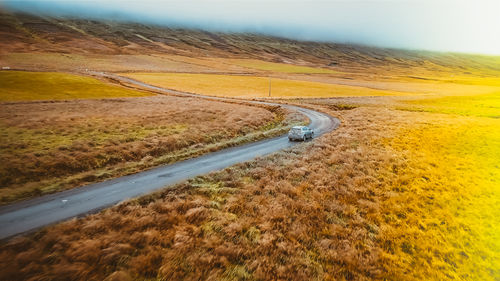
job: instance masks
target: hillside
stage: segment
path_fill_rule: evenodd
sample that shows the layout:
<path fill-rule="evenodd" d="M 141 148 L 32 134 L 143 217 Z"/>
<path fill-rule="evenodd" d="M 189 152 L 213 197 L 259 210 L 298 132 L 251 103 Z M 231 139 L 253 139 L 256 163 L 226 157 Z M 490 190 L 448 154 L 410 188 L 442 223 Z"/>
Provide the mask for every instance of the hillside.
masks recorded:
<path fill-rule="evenodd" d="M 207 72 L 216 70 L 227 72 L 249 72 L 245 66 L 222 66 L 206 60 L 196 61 L 203 58 L 242 58 L 315 67 L 346 73 L 382 74 L 395 72 L 409 76 L 420 76 L 436 72 L 463 75 L 473 74 L 496 75 L 500 69 L 500 58 L 474 55 L 396 50 L 343 44 L 306 42 L 255 34 L 238 34 L 212 33 L 200 30 L 175 29 L 171 28 L 133 23 L 49 17 L 9 12 L 4 10 L 0 14 L 0 63 L 19 68 L 31 68 L 35 66 L 23 64 L 28 58 L 33 61 L 27 54 L 45 54 L 34 61 L 40 66 L 47 66 L 45 61 L 57 61 L 63 68 L 71 61 L 88 58 L 96 62 L 96 69 L 105 69 L 110 64 L 122 65 L 127 64 L 131 70 L 169 70 L 154 65 L 163 60 L 178 64 L 172 69 L 190 71 Z M 184 69 L 188 63 L 191 69 Z M 111 56 L 114 61 L 109 63 Z"/>

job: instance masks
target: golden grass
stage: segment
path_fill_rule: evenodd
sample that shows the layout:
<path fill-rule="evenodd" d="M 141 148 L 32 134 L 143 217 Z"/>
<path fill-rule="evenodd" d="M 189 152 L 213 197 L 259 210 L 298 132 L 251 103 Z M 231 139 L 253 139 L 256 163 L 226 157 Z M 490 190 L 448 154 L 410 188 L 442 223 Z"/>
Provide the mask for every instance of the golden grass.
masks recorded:
<path fill-rule="evenodd" d="M 423 81 L 435 82 L 433 81 L 444 83 L 448 83 L 464 85 L 470 85 L 491 86 L 500 87 L 500 78 L 496 77 L 488 77 L 466 76 L 462 76 L 454 75 L 452 76 L 439 76 L 425 77 Z"/>
<path fill-rule="evenodd" d="M 169 72 L 183 71 L 184 72 L 198 72 L 227 71 L 232 68 L 227 64 L 218 64 L 208 60 L 178 56 L 165 55 L 159 54 L 127 54 L 117 55 L 95 54 L 88 54 L 84 55 L 76 53 L 51 53 L 41 52 L 33 53 L 13 53 L 3 54 L 0 60 L 0 64 L 11 67 L 13 69 L 22 69 L 36 71 L 53 71 L 54 69 L 71 72 L 76 70 L 82 72 L 86 69 L 97 71 L 115 72 L 118 71 L 146 71 Z M 239 67 L 237 69 L 240 73 L 243 68 Z"/>
<path fill-rule="evenodd" d="M 223 61 L 228 63 L 253 69 L 273 72 L 282 73 L 291 73 L 314 74 L 329 74 L 336 73 L 338 72 L 329 69 L 312 67 L 293 65 L 294 64 L 276 63 L 259 60 L 247 59 L 222 59 Z"/>
<path fill-rule="evenodd" d="M 254 279 L 321 280 L 498 280 L 500 276 L 500 214 L 498 210 L 500 203 L 500 134 L 498 78 L 458 76 L 454 77 L 437 77 L 428 72 L 418 78 L 393 76 L 370 85 L 371 81 L 355 80 L 348 86 L 329 84 L 329 77 L 302 75 L 318 81 L 302 81 L 273 78 L 273 97 L 345 97 L 328 100 L 300 101 L 310 106 L 321 108 L 341 117 L 343 124 L 338 130 L 312 143 L 297 146 L 291 150 L 195 179 L 159 193 L 133 200 L 91 216 L 49 227 L 31 236 L 12 240 L 0 245 L 0 262 L 6 266 L 0 272 L 0 279 L 104 279 L 110 276 L 139 279 L 183 279 L 250 280 Z M 27 167 L 30 174 L 15 175 L 16 181 L 31 178 L 46 185 L 41 191 L 29 184 L 4 198 L 25 197 L 61 188 L 60 178 L 55 179 L 59 186 L 53 189 L 34 167 L 39 164 L 45 172 L 55 158 L 71 169 L 74 163 L 87 164 L 97 159 L 103 162 L 80 175 L 96 179 L 124 169 L 129 172 L 173 159 L 184 153 L 191 155 L 201 141 L 203 152 L 212 149 L 215 144 L 246 137 L 250 133 L 277 126 L 276 120 L 266 114 L 252 120 L 253 113 L 234 108 L 220 110 L 203 104 L 164 103 L 154 100 L 155 106 L 124 103 L 100 111 L 110 112 L 124 110 L 115 116 L 102 119 L 102 112 L 89 110 L 89 115 L 77 116 L 55 110 L 48 116 L 40 118 L 51 106 L 41 104 L 37 109 L 16 107 L 2 111 L 7 116 L 30 112 L 2 124 L 2 155 L 16 155 L 8 159 L 11 167 Z M 142 81 L 177 90 L 220 96 L 267 97 L 268 77 L 154 73 L 137 73 L 127 75 Z M 199 119 L 210 120 L 229 130 L 222 136 L 203 131 Z M 286 66 L 255 63 L 255 69 L 287 73 Z M 158 139 L 174 150 L 158 154 L 148 146 L 158 146 Z M 185 111 L 167 114 L 161 110 L 173 104 Z M 205 66 L 211 64 L 197 59 L 175 59 Z M 81 113 L 82 106 L 75 101 L 64 105 Z M 197 115 L 192 112 L 197 106 L 211 113 Z M 126 168 L 121 161 L 131 161 L 137 166 Z M 16 173 L 8 170 L 1 179 L 7 179 Z M 233 115 L 243 120 L 234 127 Z M 54 116 L 67 116 L 67 120 L 56 120 Z M 81 177 L 68 185 L 83 181 Z M 225 60 L 217 68 L 224 69 Z M 152 97 L 137 100 L 160 99 Z"/>
<path fill-rule="evenodd" d="M 403 82 L 406 80 L 396 81 L 374 81 L 352 80 L 346 81 L 325 77 L 314 77 L 312 76 L 308 78 L 327 83 L 348 83 L 354 85 L 367 86 L 372 85 L 372 87 L 383 90 L 391 90 L 404 92 L 408 92 L 410 95 L 402 96 L 391 96 L 362 98 L 352 99 L 348 97 L 322 101 L 318 101 L 319 104 L 333 104 L 333 108 L 337 103 L 349 103 L 366 106 L 388 107 L 404 110 L 451 114 L 457 115 L 483 117 L 500 118 L 500 81 L 496 78 L 486 78 L 482 77 L 473 79 L 457 78 L 453 80 L 441 77 L 436 77 L 430 81 L 424 81 L 416 83 L 414 79 Z"/>
<path fill-rule="evenodd" d="M 269 78 L 265 77 L 226 75 L 201 74 L 162 73 L 127 73 L 122 75 L 141 81 L 166 88 L 206 95 L 245 98 L 249 98 L 268 97 L 269 89 Z M 314 82 L 291 80 L 272 78 L 271 83 L 271 97 L 278 98 L 332 97 L 363 96 L 380 96 L 409 95 L 407 93 L 392 91 L 386 91 L 354 86 L 338 85 Z"/>
<path fill-rule="evenodd" d="M 108 84 L 93 78 L 71 74 L 51 72 L 34 72 L 12 71 L 0 71 L 0 83 L 1 87 L 0 96 L 0 101 L 21 101 L 44 100 L 81 99 L 95 99 L 106 98 L 151 96 L 151 93 L 142 92 Z"/>
<path fill-rule="evenodd" d="M 392 268 L 395 275 L 402 278 L 406 275 L 405 271 L 411 270 L 416 278 L 420 276 L 428 276 L 434 279 L 496 280 L 500 277 L 500 208 L 500 167 L 499 163 L 500 145 L 500 93 L 465 97 L 449 97 L 415 101 L 423 111 L 453 114 L 449 117 L 440 115 L 430 118 L 429 123 L 413 128 L 402 130 L 400 138 L 395 138 L 388 143 L 391 147 L 406 152 L 408 176 L 396 189 L 402 195 L 392 197 L 387 203 L 388 208 L 400 208 L 401 214 L 416 207 L 418 216 L 407 216 L 389 221 L 389 225 L 383 235 L 387 241 L 402 242 L 407 246 L 397 250 L 397 254 L 387 256 L 396 267 Z M 401 225 L 406 226 L 401 232 Z"/>
<path fill-rule="evenodd" d="M 384 226 L 381 230 L 382 244 L 386 250 L 382 259 L 390 276 L 395 279 L 416 280 L 428 279 L 443 280 L 447 279 L 462 280 L 496 280 L 500 275 L 499 261 L 500 257 L 500 211 L 498 207 L 500 203 L 500 167 L 498 163 L 500 152 L 500 120 L 490 118 L 429 116 L 422 114 L 420 118 L 429 123 L 402 129 L 400 135 L 387 141 L 387 145 L 403 153 L 406 160 L 405 168 L 396 172 L 401 174 L 400 179 L 393 183 L 393 192 L 380 211 L 384 214 Z"/>
<path fill-rule="evenodd" d="M 337 133 L 328 135 L 316 144 L 298 145 L 292 153 L 283 153 L 192 180 L 158 194 L 125 203 L 99 214 L 58 225 L 32 237 L 17 239 L 0 246 L 0 261 L 7 265 L 0 275 L 3 280 L 15 277 L 40 279 L 63 278 L 71 276 L 75 279 L 103 279 L 112 274 L 124 274 L 136 279 L 184 280 L 213 279 L 251 279 L 325 280 L 366 278 L 377 275 L 377 251 L 376 246 L 378 227 L 370 216 L 377 213 L 379 185 L 386 179 L 377 179 L 378 169 L 384 169 L 391 159 L 379 150 L 371 148 L 371 135 L 385 136 L 387 132 L 369 124 L 384 122 L 388 115 L 355 109 L 343 119 L 351 126 L 342 126 Z M 68 270 L 66 266 L 68 262 L 75 265 Z M 373 117 L 370 121 L 363 117 L 367 114 Z M 367 208 L 359 208 L 360 201 Z M 366 164 L 360 170 L 360 162 Z"/>
<path fill-rule="evenodd" d="M 395 280 L 496 280 L 500 275 L 500 267 L 498 263 L 500 256 L 500 212 L 498 208 L 500 201 L 500 167 L 498 163 L 500 152 L 500 129 L 498 94 L 411 100 L 411 104 L 418 104 L 419 110 L 442 114 L 415 113 L 410 115 L 403 113 L 404 121 L 398 128 L 396 135 L 381 139 L 382 143 L 403 162 L 388 167 L 398 176 L 394 181 L 382 171 L 380 177 L 387 179 L 384 189 L 388 190 L 387 196 L 380 208 L 383 222 L 380 226 L 380 245 L 383 249 L 379 264 L 383 266 L 387 276 Z M 336 104 L 329 104 L 329 108 L 334 108 Z"/>
<path fill-rule="evenodd" d="M 154 97 L 95 100 L 79 100 L 42 103 L 20 103 L 0 104 L 0 153 L 3 157 L 0 166 L 0 204 L 73 187 L 83 183 L 96 181 L 141 170 L 153 166 L 191 157 L 230 146 L 282 133 L 293 120 L 286 113 L 275 108 L 258 107 L 223 103 L 196 99 L 165 96 L 152 96 Z"/>
<path fill-rule="evenodd" d="M 433 98 L 403 101 L 405 103 L 411 106 L 404 106 L 400 107 L 401 109 L 434 112 L 438 112 L 461 115 L 485 117 L 500 118 L 500 93 L 495 94 L 472 96 L 451 97 Z"/>
<path fill-rule="evenodd" d="M 386 91 L 404 92 L 407 95 L 419 95 L 431 97 L 456 96 L 467 96 L 493 94 L 500 92 L 500 84 L 496 82 L 499 79 L 487 78 L 478 78 L 466 80 L 462 79 L 454 80 L 450 80 L 446 78 L 436 78 L 436 76 L 429 80 L 425 80 L 407 77 L 394 76 L 376 77 L 368 75 L 360 75 L 352 78 L 346 77 L 307 75 L 286 75 L 287 78 L 293 80 L 299 80 L 332 84 L 339 84 L 360 87 L 364 89 L 368 88 Z"/>
<path fill-rule="evenodd" d="M 462 96 L 451 96 L 432 98 L 426 98 L 407 100 L 402 101 L 403 106 L 398 107 L 407 110 L 425 111 L 432 112 L 453 114 L 471 116 L 485 117 L 500 118 L 500 90 L 498 93 L 482 95 Z"/>
<path fill-rule="evenodd" d="M 313 143 L 297 146 L 289 152 L 283 152 L 187 182 L 159 193 L 127 202 L 95 215 L 50 227 L 32 236 L 12 240 L 0 247 L 0 262 L 6 265 L 0 276 L 4 279 L 20 278 L 49 279 L 56 278 L 103 279 L 111 275 L 128 276 L 137 279 L 212 279 L 363 280 L 369 279 L 402 280 L 496 280 L 500 276 L 499 259 L 499 216 L 498 212 L 500 171 L 496 157 L 500 151 L 500 136 L 496 130 L 500 121 L 492 118 L 450 116 L 439 114 L 399 111 L 382 108 L 337 106 L 340 110 L 331 113 L 342 117 L 343 126 Z"/>

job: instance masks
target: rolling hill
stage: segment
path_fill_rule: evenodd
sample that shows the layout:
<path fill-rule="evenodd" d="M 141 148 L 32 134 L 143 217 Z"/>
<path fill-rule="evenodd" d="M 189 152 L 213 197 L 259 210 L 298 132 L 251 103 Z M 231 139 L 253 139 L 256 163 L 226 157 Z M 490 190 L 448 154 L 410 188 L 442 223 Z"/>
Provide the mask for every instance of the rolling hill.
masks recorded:
<path fill-rule="evenodd" d="M 131 70 L 162 70 L 154 67 L 161 59 L 179 64 L 176 69 L 183 70 L 182 65 L 189 64 L 194 71 L 206 72 L 215 70 L 229 72 L 268 71 L 273 69 L 274 65 L 265 65 L 255 68 L 255 63 L 241 63 L 213 62 L 206 58 L 239 58 L 320 68 L 325 72 L 335 71 L 350 74 L 391 75 L 395 73 L 418 79 L 426 79 L 425 74 L 438 72 L 459 75 L 477 74 L 486 75 L 496 75 L 500 69 L 500 58 L 490 56 L 387 49 L 356 45 L 329 43 L 307 42 L 256 34 L 233 34 L 208 32 L 201 30 L 191 30 L 150 25 L 136 23 L 42 16 L 0 10 L 0 52 L 2 65 L 21 68 L 31 68 L 35 66 L 21 64 L 28 54 L 38 53 L 37 65 L 42 67 L 48 65 L 42 61 L 55 61 L 63 67 L 73 61 L 88 59 L 102 63 L 94 68 L 105 69 L 110 63 L 120 65 L 127 64 Z M 118 70 L 127 69 L 122 67 Z"/>

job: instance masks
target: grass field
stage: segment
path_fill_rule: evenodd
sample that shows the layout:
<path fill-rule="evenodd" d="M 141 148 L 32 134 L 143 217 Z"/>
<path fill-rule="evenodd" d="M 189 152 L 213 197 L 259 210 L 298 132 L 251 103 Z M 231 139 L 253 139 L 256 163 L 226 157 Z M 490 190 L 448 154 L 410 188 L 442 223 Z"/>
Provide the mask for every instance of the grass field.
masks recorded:
<path fill-rule="evenodd" d="M 21 101 L 44 100 L 84 99 L 116 98 L 119 97 L 135 97 L 150 96 L 150 93 L 142 92 L 108 84 L 93 78 L 64 73 L 46 72 L 3 71 L 0 71 L 0 82 L 1 88 L 0 97 L 0 101 Z"/>
<path fill-rule="evenodd" d="M 260 60 L 242 59 L 229 59 L 224 61 L 233 64 L 253 69 L 273 72 L 278 73 L 290 73 L 313 74 L 329 74 L 336 73 L 338 72 L 329 69 L 301 66 L 290 64 L 269 62 Z"/>
<path fill-rule="evenodd" d="M 427 123 L 401 129 L 399 136 L 387 141 L 390 147 L 404 154 L 405 168 L 396 172 L 402 175 L 399 180 L 392 184 L 393 193 L 381 209 L 385 226 L 381 232 L 382 244 L 386 251 L 382 259 L 387 263 L 387 269 L 395 279 L 418 280 L 427 279 L 446 280 L 497 280 L 500 275 L 500 211 L 498 207 L 500 203 L 500 167 L 497 162 L 500 151 L 500 119 L 486 118 L 421 114 L 417 116 Z M 472 113 L 477 110 L 471 107 Z"/>
<path fill-rule="evenodd" d="M 268 97 L 269 93 L 269 78 L 265 77 L 226 75 L 201 74 L 159 73 L 127 73 L 123 75 L 140 81 L 167 88 L 194 93 L 217 96 L 247 98 Z M 387 96 L 408 95 L 409 93 L 379 90 L 361 87 L 342 85 L 338 85 L 314 82 L 291 80 L 272 78 L 271 83 L 271 97 L 280 98 L 332 97 L 363 96 Z"/>
<path fill-rule="evenodd" d="M 500 267 L 497 262 L 500 257 L 500 212 L 497 207 L 500 203 L 500 167 L 497 162 L 500 151 L 500 127 L 498 97 L 494 95 L 487 96 L 453 97 L 416 101 L 422 111 L 437 113 L 431 115 L 423 113 L 416 116 L 422 124 L 400 129 L 400 135 L 387 142 L 390 147 L 405 154 L 406 166 L 400 181 L 393 183 L 393 189 L 396 194 L 386 201 L 385 211 L 392 210 L 395 215 L 384 218 L 389 225 L 382 234 L 385 245 L 390 251 L 385 260 L 394 266 L 388 271 L 405 279 L 408 272 L 412 272 L 415 280 L 423 278 L 442 279 L 483 280 L 496 280 L 500 275 Z"/>
<path fill-rule="evenodd" d="M 0 64 L 3 66 L 9 66 L 13 69 L 22 69 L 36 71 L 51 71 L 55 69 L 62 71 L 72 72 L 77 71 L 82 72 L 87 69 L 95 71 L 115 72 L 120 71 L 146 71 L 169 72 L 183 71 L 184 72 L 199 72 L 228 71 L 234 70 L 241 73 L 245 68 L 234 65 L 219 63 L 209 60 L 170 55 L 154 54 L 128 54 L 118 55 L 90 54 L 84 55 L 76 53 L 53 53 L 41 52 L 33 53 L 29 53 L 13 53 L 3 54 L 0 58 Z"/>
<path fill-rule="evenodd" d="M 0 279 L 28 278 L 39 279 L 72 278 L 84 280 L 110 277 L 140 279 L 186 279 L 253 280 L 257 279 L 322 280 L 498 280 L 500 254 L 500 167 L 498 163 L 500 152 L 500 118 L 496 78 L 481 84 L 479 80 L 460 78 L 424 81 L 412 95 L 410 86 L 404 96 L 399 92 L 368 98 L 375 91 L 366 87 L 346 87 L 354 97 L 294 101 L 339 116 L 343 123 L 339 129 L 311 143 L 189 181 L 174 188 L 127 202 L 97 214 L 50 227 L 35 234 L 0 245 L 0 262 L 7 265 L 0 273 Z M 155 96 L 142 98 L 108 100 L 107 104 L 94 100 L 64 102 L 65 108 L 51 104 L 3 105 L 2 155 L 15 155 L 4 168 L 4 179 L 11 179 L 18 193 L 11 193 L 13 188 L 2 189 L 6 201 L 64 187 L 42 177 L 36 169 L 62 171 L 76 163 L 90 164 L 90 170 L 79 174 L 82 181 L 159 163 L 197 149 L 197 143 L 211 144 L 258 132 L 272 124 L 279 127 L 275 116 L 264 110 L 258 116 L 235 105 L 227 105 L 223 108 L 172 97 Z M 267 90 L 268 78 L 221 75 L 137 73 L 129 77 L 170 88 L 204 94 L 246 96 L 244 92 Z M 301 97 L 299 89 L 312 89 L 318 93 L 344 87 L 323 83 L 276 79 L 278 86 Z M 219 126 L 225 135 L 212 135 L 199 120 L 212 120 L 208 127 Z M 47 183 L 41 191 L 25 178 Z M 156 155 L 158 145 L 174 149 Z M 61 159 L 61 165 L 51 166 L 53 159 Z M 15 174 L 22 168 L 27 168 L 31 173 Z M 428 87 L 434 89 L 435 93 L 421 94 Z M 121 160 L 136 163 L 131 168 Z M 104 161 L 96 167 L 95 160 Z"/>
<path fill-rule="evenodd" d="M 29 237 L 17 239 L 1 246 L 0 261 L 8 265 L 0 277 L 8 279 L 12 276 L 42 279 L 73 277 L 80 279 L 103 279 L 109 276 L 131 277 L 137 279 L 203 279 L 208 278 L 234 280 L 274 279 L 364 280 L 369 279 L 405 280 L 497 280 L 500 275 L 498 215 L 500 170 L 496 159 L 500 149 L 500 136 L 494 129 L 500 125 L 498 119 L 406 111 L 362 106 L 330 112 L 342 118 L 344 126 L 313 143 L 298 146 L 294 149 L 192 180 L 175 188 L 125 203 L 95 215 L 61 224 Z"/>
<path fill-rule="evenodd" d="M 432 112 L 453 114 L 471 116 L 500 118 L 500 90 L 498 93 L 482 95 L 462 96 L 451 96 L 443 97 L 427 98 L 412 100 L 408 100 L 402 101 L 404 105 L 400 107 L 401 109 Z"/>
<path fill-rule="evenodd" d="M 2 159 L 0 166 L 0 203 L 4 204 L 16 200 L 23 199 L 77 186 L 83 183 L 96 181 L 141 170 L 153 166 L 191 157 L 222 148 L 283 133 L 289 122 L 302 122 L 302 119 L 290 119 L 291 115 L 275 108 L 257 107 L 167 96 L 153 96 L 151 97 L 77 100 L 24 103 L 0 103 L 0 152 Z"/>
<path fill-rule="evenodd" d="M 410 115 L 402 113 L 390 123 L 405 121 L 397 126 L 396 135 L 379 139 L 388 151 L 395 154 L 400 162 L 392 164 L 389 172 L 383 172 L 378 176 L 385 179 L 383 189 L 388 191 L 379 210 L 382 216 L 378 226 L 382 255 L 378 264 L 383 266 L 386 278 L 397 280 L 497 280 L 500 276 L 500 266 L 497 262 L 500 258 L 500 212 L 497 207 L 500 203 L 500 166 L 498 162 L 500 151 L 500 129 L 498 94 L 450 96 L 437 98 L 423 98 L 402 102 L 413 105 L 410 109 L 389 103 L 383 106 L 383 100 L 376 103 L 375 108 L 392 108 L 416 111 Z M 346 106 L 347 98 L 337 105 Z M 327 106 L 335 108 L 335 100 Z"/>
<path fill-rule="evenodd" d="M 496 79 L 481 77 L 476 77 L 473 79 L 466 77 L 452 79 L 435 76 L 431 79 L 425 78 L 418 76 L 402 76 L 394 74 L 390 76 L 381 77 L 366 75 L 361 75 L 350 77 L 344 77 L 309 75 L 290 74 L 285 77 L 292 80 L 298 80 L 316 82 L 330 84 L 338 84 L 385 91 L 403 92 L 407 95 L 419 95 L 431 97 L 458 96 L 486 95 L 500 92 L 500 81 Z"/>

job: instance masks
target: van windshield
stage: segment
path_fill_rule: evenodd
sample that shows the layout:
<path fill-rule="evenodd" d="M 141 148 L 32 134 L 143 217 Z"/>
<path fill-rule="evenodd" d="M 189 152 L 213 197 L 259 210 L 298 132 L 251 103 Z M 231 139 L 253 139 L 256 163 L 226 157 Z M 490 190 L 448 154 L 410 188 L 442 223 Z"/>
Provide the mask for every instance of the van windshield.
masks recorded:
<path fill-rule="evenodd" d="M 292 133 L 300 133 L 301 131 L 301 129 L 299 128 L 292 128 L 291 132 L 292 130 Z"/>

